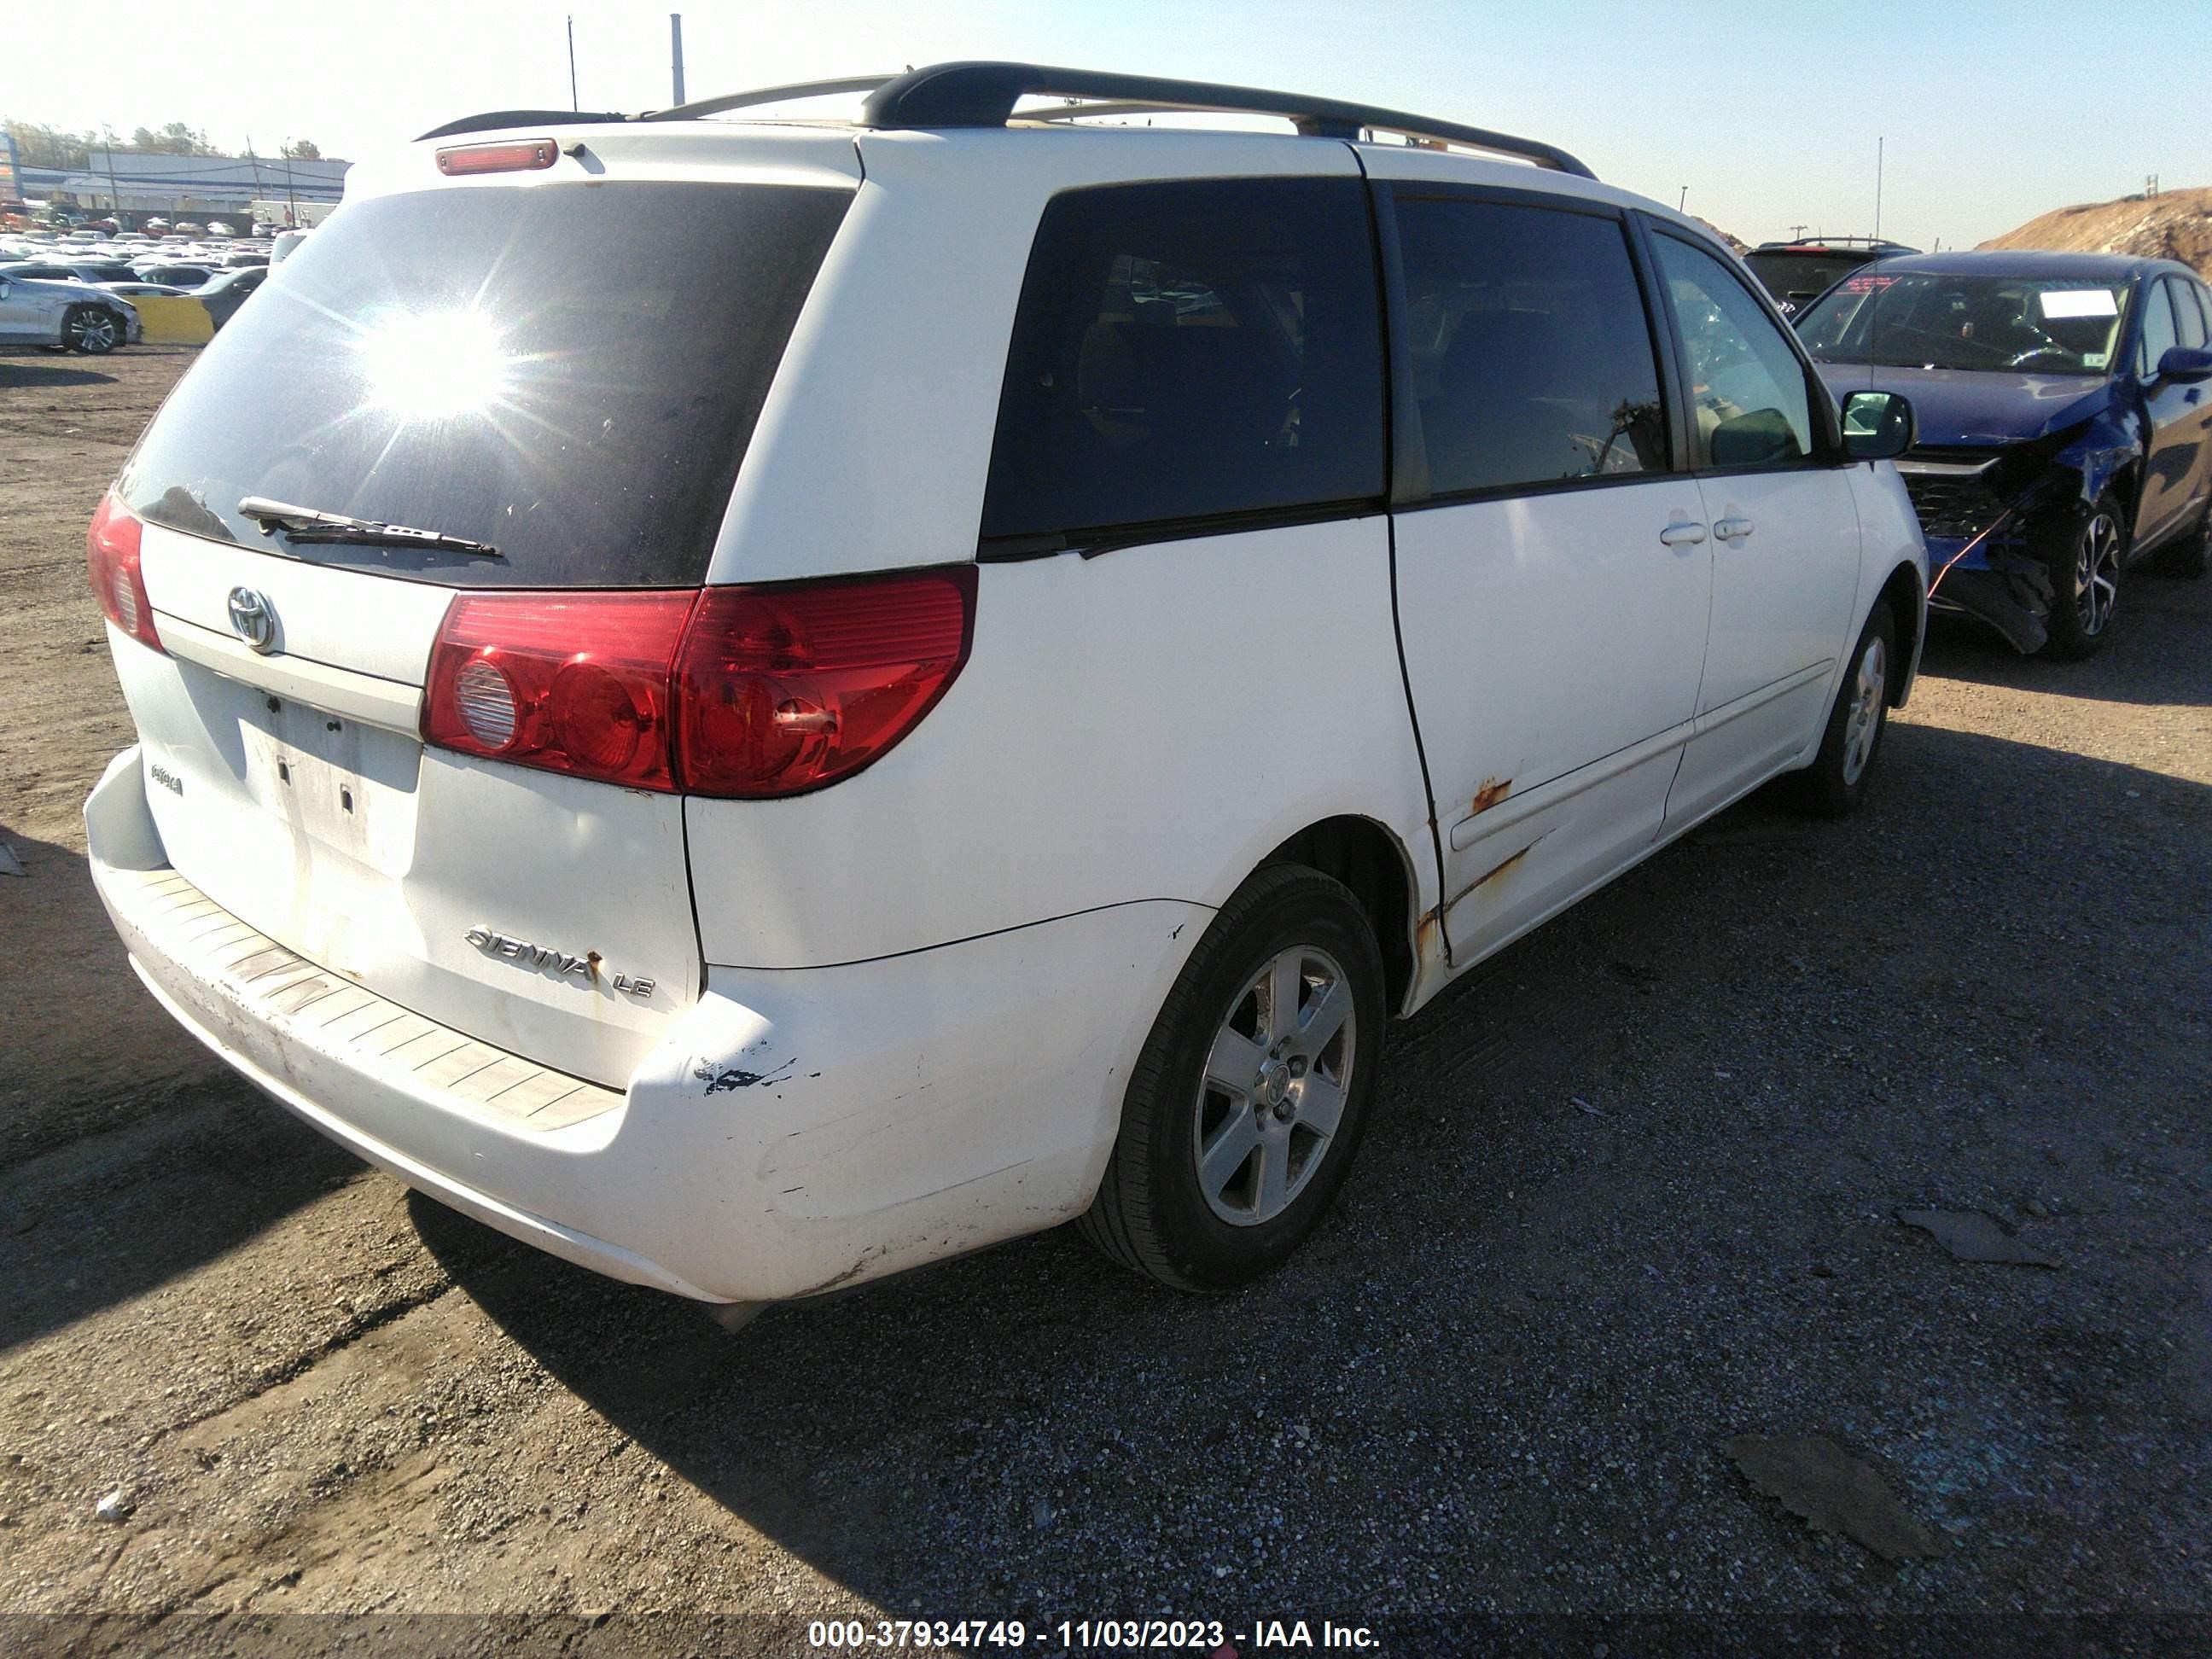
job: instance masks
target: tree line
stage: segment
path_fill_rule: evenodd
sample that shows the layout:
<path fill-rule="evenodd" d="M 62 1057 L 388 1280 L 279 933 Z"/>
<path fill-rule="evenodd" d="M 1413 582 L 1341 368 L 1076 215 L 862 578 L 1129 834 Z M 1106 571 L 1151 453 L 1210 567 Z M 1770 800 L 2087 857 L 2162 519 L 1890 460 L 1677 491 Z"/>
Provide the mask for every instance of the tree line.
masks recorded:
<path fill-rule="evenodd" d="M 118 137 L 112 127 L 96 131 L 73 131 L 12 119 L 1 124 L 15 143 L 20 164 L 27 167 L 79 170 L 88 167 L 90 153 L 98 149 L 125 149 L 179 155 L 219 155 L 226 153 L 210 143 L 205 132 L 178 121 L 159 128 L 135 127 L 127 141 Z M 280 146 L 276 159 L 318 160 L 323 156 L 319 147 L 312 140 L 300 137 Z"/>

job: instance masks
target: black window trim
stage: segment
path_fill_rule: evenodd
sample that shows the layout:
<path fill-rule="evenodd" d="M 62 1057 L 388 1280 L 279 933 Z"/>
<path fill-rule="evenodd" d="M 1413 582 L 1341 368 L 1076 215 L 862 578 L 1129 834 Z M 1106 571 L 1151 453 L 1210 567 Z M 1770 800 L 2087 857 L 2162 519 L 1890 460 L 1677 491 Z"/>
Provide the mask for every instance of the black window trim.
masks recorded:
<path fill-rule="evenodd" d="M 1613 204 L 1545 190 L 1438 180 L 1370 179 L 1378 228 L 1383 236 L 1385 323 L 1394 434 L 1391 511 L 1408 511 L 1644 484 L 1687 475 L 1687 455 L 1671 348 L 1659 332 L 1656 307 L 1658 293 L 1629 211 Z M 1407 321 L 1403 257 L 1395 209 L 1397 199 L 1458 201 L 1570 212 L 1613 222 L 1620 228 L 1642 303 L 1667 427 L 1668 465 L 1665 470 L 1511 483 L 1441 492 L 1431 489 L 1419 404 L 1413 394 Z"/>
<path fill-rule="evenodd" d="M 1393 445 L 1398 424 L 1393 417 L 1392 329 L 1383 264 L 1378 252 L 1376 215 L 1371 187 L 1363 189 L 1379 336 L 1382 343 L 1382 392 L 1375 414 L 1383 430 L 1382 489 L 1376 494 L 1327 501 L 1219 512 L 1177 519 L 1130 521 L 1054 532 L 992 536 L 981 533 L 981 501 L 975 556 L 977 563 L 1016 563 L 1073 552 L 1085 559 L 1123 549 L 1316 523 L 1352 520 L 1388 512 L 1395 471 Z M 1024 287 L 1047 215 L 1062 198 L 1099 191 L 1156 185 L 1343 181 L 1369 185 L 1363 168 L 1352 173 L 1332 172 L 1307 173 L 1204 174 L 1088 182 L 1055 191 L 1041 205 L 1022 270 Z M 1009 316 L 1006 332 L 1010 357 L 1021 296 L 1018 289 L 1014 313 Z M 994 444 L 1000 410 L 995 405 L 993 413 Z"/>
<path fill-rule="evenodd" d="M 1854 465 L 1843 446 L 1838 403 L 1796 331 L 1755 278 L 1746 276 L 1741 263 L 1725 246 L 1638 211 L 1634 214 L 1646 238 L 1668 237 L 1711 257 L 1728 270 L 1783 336 L 1805 377 L 1809 413 L 1814 427 L 1814 450 L 1810 455 L 1786 463 L 1724 467 L 1698 466 L 1693 445 L 1689 447 L 1689 476 L 1702 479 L 1827 470 Z M 1654 292 L 1668 301 L 1663 308 L 1674 378 L 1680 387 L 1679 405 L 1686 422 L 1689 416 L 1689 388 L 1692 384 L 1685 341 L 1657 266 L 1656 240 L 1651 248 Z M 1686 424 L 1685 433 L 1694 432 L 1694 424 Z"/>

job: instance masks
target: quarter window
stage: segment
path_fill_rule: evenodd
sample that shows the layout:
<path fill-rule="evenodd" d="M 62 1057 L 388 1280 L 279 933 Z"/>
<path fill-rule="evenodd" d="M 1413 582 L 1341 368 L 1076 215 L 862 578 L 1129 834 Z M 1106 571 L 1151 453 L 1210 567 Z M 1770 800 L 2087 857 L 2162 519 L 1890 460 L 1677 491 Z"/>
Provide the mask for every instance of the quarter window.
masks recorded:
<path fill-rule="evenodd" d="M 1379 301 L 1364 188 L 1358 179 L 1214 180 L 1109 186 L 1065 192 L 1048 204 L 1036 239 L 1012 333 L 981 524 L 985 538 L 1045 537 L 1374 500 L 1383 489 L 1383 408 Z"/>
<path fill-rule="evenodd" d="M 1716 258 L 1674 237 L 1661 234 L 1652 240 L 1686 355 L 1695 422 L 1695 448 L 1700 466 L 1730 469 L 1797 464 L 1815 453 L 1810 397 L 1804 365 L 1740 279 Z"/>
<path fill-rule="evenodd" d="M 1525 487 L 1666 470 L 1668 453 L 1656 355 L 1623 228 L 1618 221 L 1577 211 L 1474 200 L 1399 196 L 1395 202 L 1405 279 L 1406 343 L 1433 495 Z"/>

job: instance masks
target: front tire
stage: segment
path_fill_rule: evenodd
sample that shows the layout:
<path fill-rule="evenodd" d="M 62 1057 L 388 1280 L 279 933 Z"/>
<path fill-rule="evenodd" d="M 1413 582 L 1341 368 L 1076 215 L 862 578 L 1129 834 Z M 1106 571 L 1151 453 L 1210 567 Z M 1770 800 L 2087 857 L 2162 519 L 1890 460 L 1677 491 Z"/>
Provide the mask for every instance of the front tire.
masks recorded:
<path fill-rule="evenodd" d="M 2101 496 L 2087 513 L 2071 514 L 2050 522 L 2043 528 L 2043 556 L 2051 577 L 2052 596 L 2045 655 L 2065 660 L 2083 660 L 2102 648 L 2108 633 L 2127 553 L 2127 540 L 2118 502 L 2109 494 Z"/>
<path fill-rule="evenodd" d="M 1171 988 L 1130 1079 L 1119 1135 L 1095 1201 L 1078 1227 L 1109 1258 L 1179 1291 L 1220 1292 L 1273 1271 L 1315 1230 L 1346 1176 L 1365 1125 L 1386 1019 L 1383 963 L 1371 923 L 1345 885 L 1304 866 L 1281 865 L 1256 872 L 1215 917 Z"/>
<path fill-rule="evenodd" d="M 1798 799 L 1802 809 L 1820 817 L 1841 818 L 1856 811 L 1863 802 L 1877 760 L 1886 728 L 1890 689 L 1901 668 L 1896 664 L 1895 625 L 1887 602 L 1877 602 L 1856 646 L 1813 765 L 1797 775 Z"/>
<path fill-rule="evenodd" d="M 88 355 L 105 355 L 115 349 L 123 341 L 125 325 L 113 313 L 100 306 L 76 306 L 64 315 L 63 325 L 64 342 L 68 349 Z"/>

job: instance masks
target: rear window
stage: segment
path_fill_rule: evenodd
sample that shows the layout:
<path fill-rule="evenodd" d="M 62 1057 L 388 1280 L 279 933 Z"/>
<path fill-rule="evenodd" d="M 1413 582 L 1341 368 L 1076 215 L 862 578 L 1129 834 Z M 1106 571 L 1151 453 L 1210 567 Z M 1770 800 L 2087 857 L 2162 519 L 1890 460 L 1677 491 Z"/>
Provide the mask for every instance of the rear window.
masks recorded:
<path fill-rule="evenodd" d="M 1774 298 L 1793 307 L 1816 297 L 1844 276 L 1872 258 L 1871 253 L 1832 252 L 1826 254 L 1753 252 L 1744 256 L 1745 263 Z"/>
<path fill-rule="evenodd" d="M 737 471 L 798 313 L 851 198 L 845 191 L 800 186 L 617 181 L 606 184 L 453 188 L 361 200 L 333 217 L 216 336 L 147 431 L 120 481 L 125 501 L 143 517 L 187 533 L 258 547 L 284 546 L 237 511 L 249 495 L 491 544 L 499 559 L 428 550 L 317 544 L 295 550 L 313 561 L 465 586 L 684 586 L 702 581 Z"/>
<path fill-rule="evenodd" d="M 1035 242 L 1012 339 L 981 527 L 986 540 L 1052 538 L 1152 525 L 1164 532 L 1194 521 L 1370 500 L 1382 489 L 1383 421 L 1379 295 L 1364 193 L 1357 179 L 1251 179 L 1107 186 L 1066 192 L 1048 204 Z"/>

